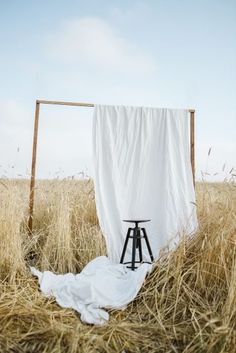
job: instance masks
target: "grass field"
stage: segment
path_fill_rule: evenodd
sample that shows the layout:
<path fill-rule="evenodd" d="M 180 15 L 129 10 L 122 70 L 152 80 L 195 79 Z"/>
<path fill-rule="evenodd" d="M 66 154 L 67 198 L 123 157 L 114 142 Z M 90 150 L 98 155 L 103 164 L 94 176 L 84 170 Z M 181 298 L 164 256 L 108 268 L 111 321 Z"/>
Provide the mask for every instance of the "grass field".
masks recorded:
<path fill-rule="evenodd" d="M 39 292 L 37 280 L 30 274 L 29 265 L 34 265 L 43 270 L 51 270 L 62 273 L 70 271 L 79 272 L 87 262 L 97 256 L 105 253 L 105 244 L 97 221 L 93 185 L 91 181 L 62 180 L 42 181 L 37 182 L 34 222 L 34 234 L 30 239 L 26 232 L 29 182 L 25 180 L 13 180 L 1 179 L 0 184 L 0 322 L 0 352 L 55 353 L 96 352 L 191 353 L 196 352 L 203 353 L 236 352 L 236 186 L 233 182 L 213 184 L 197 183 L 197 205 L 200 228 L 198 233 L 191 239 L 183 239 L 176 250 L 169 254 L 164 252 L 161 261 L 157 261 L 154 269 L 147 279 L 137 298 L 123 311 L 111 311 L 109 324 L 101 327 L 96 327 L 80 323 L 79 315 L 72 310 L 60 308 L 52 299 L 46 298 Z"/>

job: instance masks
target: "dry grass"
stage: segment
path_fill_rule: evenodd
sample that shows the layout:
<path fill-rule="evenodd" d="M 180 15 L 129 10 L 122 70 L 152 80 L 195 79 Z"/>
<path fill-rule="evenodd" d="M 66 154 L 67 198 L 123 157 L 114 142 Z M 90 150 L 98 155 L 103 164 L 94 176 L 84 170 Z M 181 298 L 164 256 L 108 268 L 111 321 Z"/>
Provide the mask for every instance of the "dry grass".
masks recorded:
<path fill-rule="evenodd" d="M 79 182 L 74 180 L 41 181 L 38 188 L 35 209 L 35 228 L 33 237 L 29 239 L 26 233 L 28 190 L 28 181 L 18 181 L 2 180 L 0 186 L 0 276 L 1 280 L 0 297 L 0 352 L 56 353 L 97 352 L 124 352 L 203 353 L 236 352 L 236 187 L 235 183 L 207 184 L 201 183 L 197 185 L 197 199 L 200 230 L 193 239 L 184 239 L 176 250 L 156 263 L 154 271 L 150 274 L 136 300 L 124 311 L 113 311 L 108 325 L 101 327 L 94 327 L 81 323 L 78 315 L 74 311 L 60 308 L 52 299 L 44 298 L 39 291 L 37 281 L 29 274 L 28 265 L 33 264 L 42 269 L 50 269 L 60 272 L 72 271 L 77 272 L 91 259 L 105 252 L 104 242 L 97 221 L 92 181 Z"/>

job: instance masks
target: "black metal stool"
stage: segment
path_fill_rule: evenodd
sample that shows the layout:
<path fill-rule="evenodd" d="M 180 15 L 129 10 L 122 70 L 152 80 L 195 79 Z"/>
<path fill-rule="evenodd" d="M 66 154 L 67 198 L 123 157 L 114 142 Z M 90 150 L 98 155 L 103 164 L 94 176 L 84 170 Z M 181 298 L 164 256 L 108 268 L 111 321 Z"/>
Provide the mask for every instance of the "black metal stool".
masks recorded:
<path fill-rule="evenodd" d="M 133 270 L 136 269 L 135 264 L 137 263 L 141 263 L 143 262 L 143 258 L 142 249 L 141 239 L 144 238 L 148 251 L 151 261 L 146 263 L 150 263 L 154 261 L 154 259 L 150 245 L 145 228 L 143 228 L 139 227 L 139 223 L 147 222 L 151 220 L 123 220 L 124 222 L 128 222 L 135 223 L 135 227 L 133 228 L 128 228 L 128 229 L 123 249 L 120 261 L 120 263 L 127 264 L 131 264 L 131 266 L 126 266 Z M 128 242 L 130 238 L 133 239 L 132 250 L 132 260 L 128 262 L 123 262 L 124 260 L 125 255 L 128 243 Z M 137 247 L 139 251 L 139 261 L 135 261 L 136 255 L 136 251 Z M 131 232 L 133 232 L 133 235 L 131 235 Z"/>

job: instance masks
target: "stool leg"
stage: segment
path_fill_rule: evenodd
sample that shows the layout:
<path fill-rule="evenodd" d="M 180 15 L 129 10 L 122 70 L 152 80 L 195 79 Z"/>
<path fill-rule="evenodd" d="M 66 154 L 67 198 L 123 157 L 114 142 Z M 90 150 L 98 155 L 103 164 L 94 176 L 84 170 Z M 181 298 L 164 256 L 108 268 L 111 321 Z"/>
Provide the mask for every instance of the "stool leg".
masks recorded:
<path fill-rule="evenodd" d="M 143 260 L 142 254 L 142 250 L 141 237 L 141 232 L 139 228 L 138 234 L 139 238 L 138 239 L 139 256 L 139 260 L 141 264 Z"/>
<path fill-rule="evenodd" d="M 137 230 L 135 227 L 133 230 L 133 239 L 132 254 L 132 258 L 131 269 L 134 270 L 135 268 L 135 258 L 136 252 L 137 236 Z"/>
<path fill-rule="evenodd" d="M 130 233 L 132 229 L 133 228 L 128 228 L 128 229 L 124 245 L 120 261 L 120 263 L 123 263 L 125 254 L 127 247 L 130 234 Z"/>
<path fill-rule="evenodd" d="M 147 235 L 145 228 L 141 228 L 143 232 L 145 241 L 146 241 L 147 248 L 152 262 L 153 260 L 154 262 L 154 259 L 150 245 Z"/>

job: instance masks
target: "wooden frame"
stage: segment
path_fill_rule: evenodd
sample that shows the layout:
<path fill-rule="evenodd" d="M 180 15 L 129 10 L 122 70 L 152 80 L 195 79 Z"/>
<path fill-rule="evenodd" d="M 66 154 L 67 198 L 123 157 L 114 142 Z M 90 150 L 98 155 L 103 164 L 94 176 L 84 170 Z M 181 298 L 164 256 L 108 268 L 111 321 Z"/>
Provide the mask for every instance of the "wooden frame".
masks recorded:
<path fill-rule="evenodd" d="M 40 104 L 57 105 L 75 106 L 82 107 L 93 107 L 96 105 L 89 103 L 69 102 L 61 101 L 37 100 L 36 99 L 35 112 L 34 130 L 33 137 L 33 145 L 32 156 L 31 175 L 30 187 L 29 202 L 29 209 L 28 226 L 28 230 L 30 234 L 32 234 L 33 224 L 33 214 L 34 202 L 35 186 L 36 164 L 37 153 L 38 131 L 39 120 L 40 108 Z M 190 155 L 192 170 L 194 187 L 195 185 L 195 110 L 189 108 L 190 118 Z"/>

